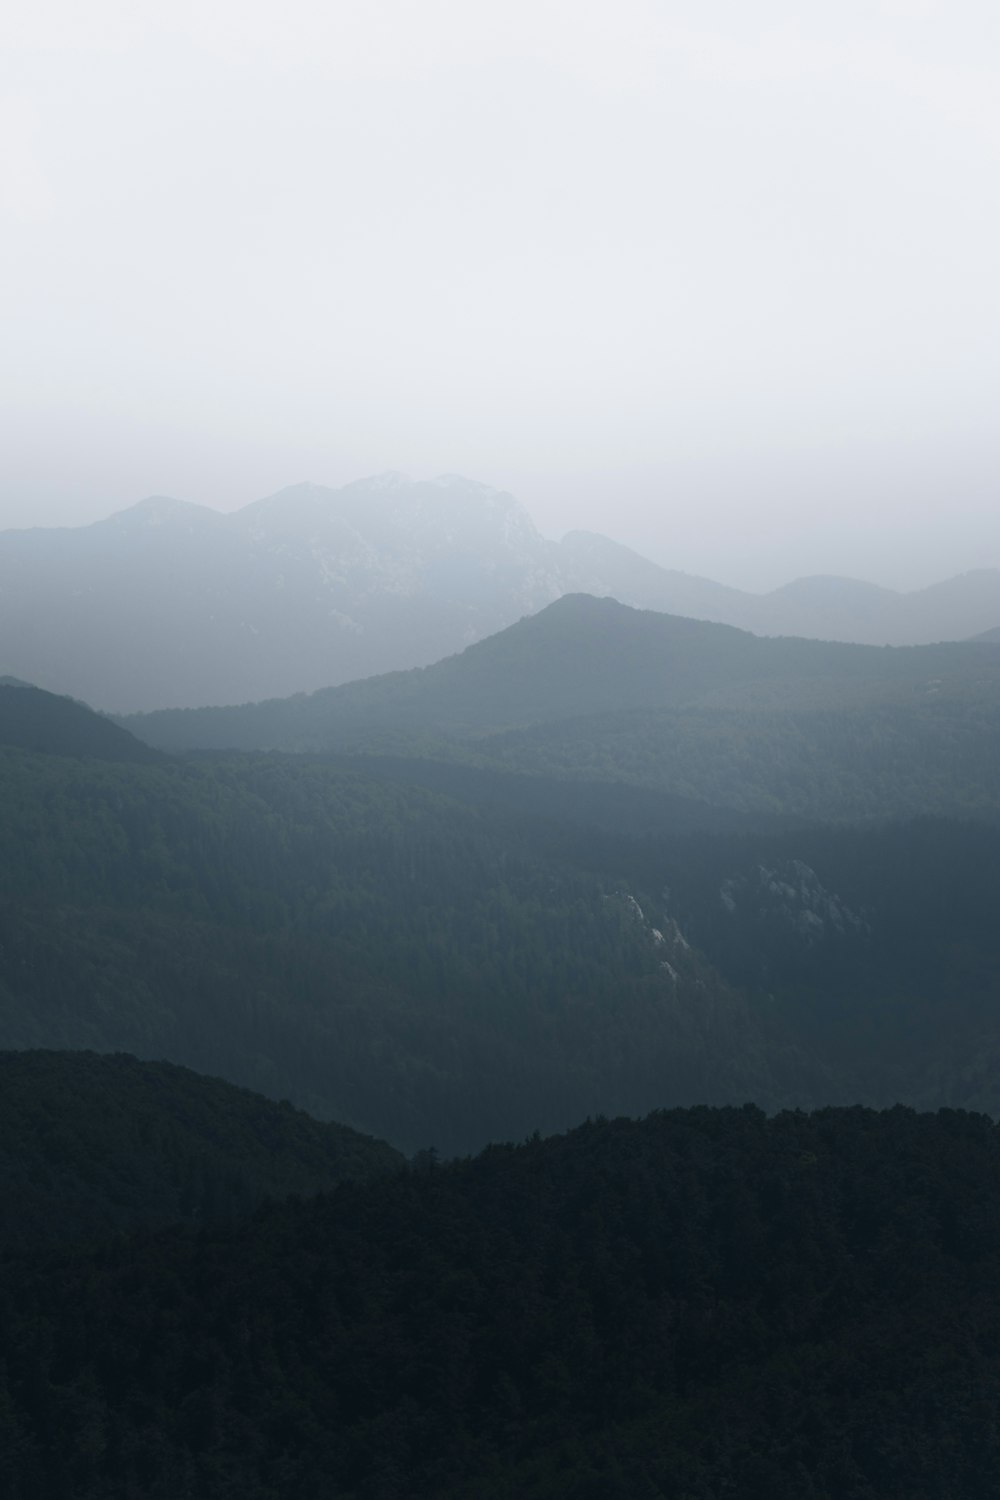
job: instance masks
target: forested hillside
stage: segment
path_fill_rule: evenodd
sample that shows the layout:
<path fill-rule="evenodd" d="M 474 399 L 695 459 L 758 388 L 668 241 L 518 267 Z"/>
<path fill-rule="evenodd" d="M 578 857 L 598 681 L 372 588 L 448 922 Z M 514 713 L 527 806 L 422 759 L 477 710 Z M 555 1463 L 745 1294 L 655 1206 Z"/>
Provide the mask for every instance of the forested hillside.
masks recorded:
<path fill-rule="evenodd" d="M 201 1226 L 240 1219 L 266 1199 L 329 1190 L 342 1181 L 367 1179 L 402 1168 L 403 1158 L 386 1145 L 335 1124 L 321 1124 L 300 1111 L 168 1063 L 143 1061 L 124 1054 L 101 1056 L 87 1052 L 0 1052 L 0 1251 L 108 1237 L 118 1231 L 184 1222 Z"/>
<path fill-rule="evenodd" d="M 301 756 L 214 756 L 139 764 L 8 748 L 0 754 L 0 1046 L 122 1050 L 187 1064 L 386 1138 L 408 1150 L 433 1145 L 446 1154 L 477 1148 L 492 1139 L 561 1128 L 590 1113 L 638 1112 L 665 1103 L 756 1101 L 767 1108 L 859 1100 L 1000 1109 L 992 1059 L 1000 1054 L 995 998 L 1000 977 L 1000 939 L 993 915 L 1000 882 L 1000 833 L 985 825 L 933 822 L 822 831 L 774 814 L 762 818 L 640 787 L 502 772 L 380 756 L 339 763 Z"/>
<path fill-rule="evenodd" d="M 1000 1389 L 1000 1142 L 995 1124 L 981 1115 L 831 1110 L 772 1118 L 752 1108 L 661 1112 L 643 1121 L 592 1121 L 563 1138 L 492 1148 L 475 1160 L 339 1190 L 313 1201 L 272 1206 L 241 1228 L 141 1236 L 83 1253 L 69 1247 L 41 1259 L 7 1261 L 0 1295 L 2 1478 L 10 1499 L 69 1494 L 81 1500 L 237 1495 L 243 1500 L 413 1500 L 632 1500 L 666 1495 L 704 1500 L 987 1500 L 1000 1486 L 1000 1446 L 994 1414 Z"/>
<path fill-rule="evenodd" d="M 789 1049 L 764 1044 L 768 1025 L 699 957 L 637 912 L 622 864 L 597 872 L 539 844 L 530 822 L 317 762 L 276 756 L 135 767 L 9 750 L 0 754 L 0 1044 L 7 1047 L 95 1048 L 167 1058 L 295 1102 L 410 1148 L 469 1149 L 497 1136 L 565 1126 L 588 1112 L 649 1108 L 662 1099 L 797 1098 L 815 1066 Z"/>

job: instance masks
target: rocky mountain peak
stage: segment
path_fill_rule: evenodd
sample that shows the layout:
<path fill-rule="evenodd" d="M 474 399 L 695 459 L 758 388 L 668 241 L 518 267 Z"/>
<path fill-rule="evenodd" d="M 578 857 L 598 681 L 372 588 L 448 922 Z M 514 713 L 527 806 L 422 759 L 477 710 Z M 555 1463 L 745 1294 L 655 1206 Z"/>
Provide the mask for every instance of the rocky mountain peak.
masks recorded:
<path fill-rule="evenodd" d="M 151 528 L 216 524 L 224 519 L 219 512 L 207 507 L 166 495 L 154 494 L 115 514 L 106 521 L 95 523 L 100 527 L 112 526 L 117 530 L 142 530 Z"/>

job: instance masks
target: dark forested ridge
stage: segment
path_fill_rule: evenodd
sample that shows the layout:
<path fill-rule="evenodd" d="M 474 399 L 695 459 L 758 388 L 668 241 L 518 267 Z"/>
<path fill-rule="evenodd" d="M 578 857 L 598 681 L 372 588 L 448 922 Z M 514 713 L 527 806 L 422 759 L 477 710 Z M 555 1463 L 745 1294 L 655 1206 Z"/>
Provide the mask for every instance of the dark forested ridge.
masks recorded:
<path fill-rule="evenodd" d="M 291 1107 L 168 1063 L 144 1061 L 122 1054 L 102 1056 L 86 1052 L 0 1052 L 0 1250 L 108 1236 L 115 1231 L 185 1222 L 201 1225 L 240 1218 L 269 1197 L 316 1193 L 349 1179 L 361 1180 L 399 1169 L 404 1159 L 386 1145 L 336 1124 L 322 1124 Z"/>
<path fill-rule="evenodd" d="M 6 1263 L 1 1293 L 0 1470 L 10 1500 L 45 1494 L 111 1500 L 239 1495 L 242 1500 L 514 1500 L 725 1500 L 989 1500 L 1000 1484 L 1000 1445 L 995 1418 L 1000 1388 L 1000 1135 L 989 1118 L 957 1112 L 833 1110 L 768 1118 L 752 1108 L 667 1112 L 640 1121 L 592 1121 L 565 1137 L 494 1148 L 473 1159 L 267 1209 L 241 1228 L 148 1235 L 92 1250 Z"/>

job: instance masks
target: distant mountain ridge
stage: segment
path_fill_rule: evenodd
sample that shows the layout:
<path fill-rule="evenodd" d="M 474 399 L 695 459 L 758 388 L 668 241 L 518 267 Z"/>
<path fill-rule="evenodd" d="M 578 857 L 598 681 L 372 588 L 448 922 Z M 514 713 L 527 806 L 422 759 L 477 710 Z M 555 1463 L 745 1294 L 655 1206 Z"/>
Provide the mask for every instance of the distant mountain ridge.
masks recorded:
<path fill-rule="evenodd" d="M 994 629 L 1000 619 L 1000 570 L 979 570 L 908 595 L 837 577 L 801 579 L 761 597 L 661 566 L 602 535 L 574 530 L 558 542 L 544 538 L 513 495 L 452 474 L 416 483 L 392 472 L 333 489 L 305 482 L 229 513 L 157 495 L 90 527 L 0 532 L 0 671 L 117 712 L 252 702 L 432 663 L 498 631 L 569 593 L 609 595 L 630 606 L 727 624 L 756 633 L 904 645 L 969 637 Z"/>
<path fill-rule="evenodd" d="M 848 708 L 971 697 L 994 712 L 1000 704 L 1000 662 L 970 642 L 890 649 L 795 638 L 765 639 L 729 626 L 631 608 L 615 599 L 568 594 L 532 616 L 433 665 L 261 703 L 123 717 L 119 722 L 150 744 L 169 751 L 208 749 L 339 751 L 389 735 L 423 733 L 473 740 L 535 726 L 642 710 L 737 709 L 751 712 Z"/>
<path fill-rule="evenodd" d="M 168 752 L 234 750 L 381 755 L 461 760 L 508 773 L 625 782 L 747 814 L 818 819 L 1000 815 L 1000 655 L 974 642 L 886 648 L 791 638 L 766 639 L 722 625 L 630 608 L 613 599 L 572 595 L 430 667 L 375 677 L 304 695 L 227 708 L 163 711 L 118 720 L 146 742 Z"/>

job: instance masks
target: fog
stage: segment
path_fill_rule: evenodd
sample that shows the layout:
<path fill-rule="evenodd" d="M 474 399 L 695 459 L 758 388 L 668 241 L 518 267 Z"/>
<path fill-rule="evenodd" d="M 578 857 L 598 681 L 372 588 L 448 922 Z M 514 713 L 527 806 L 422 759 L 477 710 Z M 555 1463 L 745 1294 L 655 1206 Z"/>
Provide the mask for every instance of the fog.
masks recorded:
<path fill-rule="evenodd" d="M 0 246 L 4 341 L 0 526 L 85 524 L 157 491 L 229 510 L 305 477 L 332 486 L 391 467 L 422 477 L 452 470 L 514 491 L 549 536 L 577 526 L 604 531 L 669 565 L 755 589 L 804 573 L 840 572 L 908 588 L 972 567 L 1000 565 L 997 444 L 1000 16 L 984 3 L 737 4 L 512 0 L 490 5 L 457 0 L 135 4 L 40 1 L 14 19 L 0 74 Z"/>

